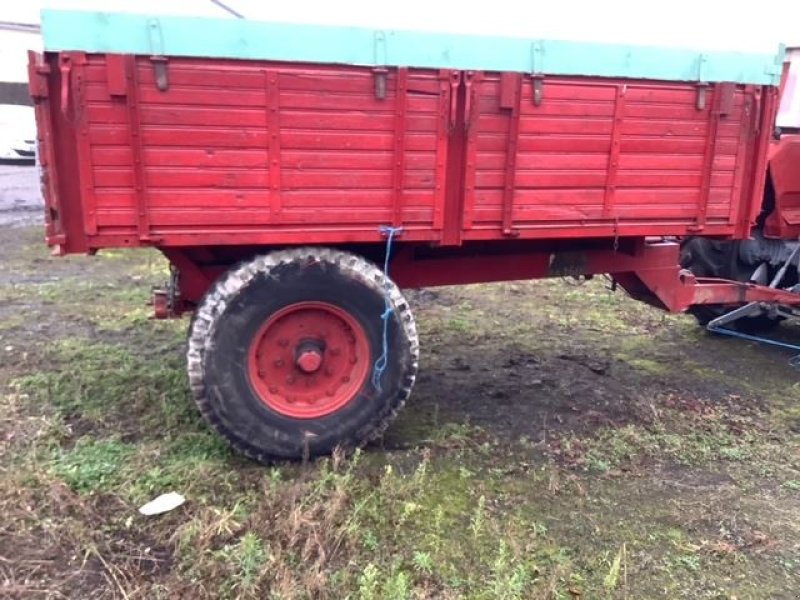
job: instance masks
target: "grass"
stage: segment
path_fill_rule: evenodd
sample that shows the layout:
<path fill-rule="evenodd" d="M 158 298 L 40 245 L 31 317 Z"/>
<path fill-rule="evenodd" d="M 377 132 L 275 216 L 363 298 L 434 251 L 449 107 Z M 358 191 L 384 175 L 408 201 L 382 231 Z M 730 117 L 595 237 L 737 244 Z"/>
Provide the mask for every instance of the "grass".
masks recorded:
<path fill-rule="evenodd" d="M 307 464 L 255 465 L 233 454 L 203 423 L 189 399 L 182 355 L 186 322 L 150 322 L 143 304 L 148 288 L 164 279 L 164 265 L 153 252 L 114 252 L 97 258 L 50 259 L 26 231 L 10 233 L 13 249 L 2 259 L 14 279 L 0 287 L 1 352 L 0 470 L 0 589 L 10 597 L 233 598 L 471 599 L 682 598 L 791 598 L 800 585 L 798 494 L 800 490 L 800 384 L 781 353 L 700 334 L 685 317 L 667 316 L 608 291 L 600 279 L 578 287 L 557 280 L 433 290 L 431 299 L 414 301 L 423 343 L 423 369 L 412 401 L 380 442 L 348 458 L 339 454 Z M 139 505 L 169 490 L 186 495 L 187 503 L 164 516 L 146 518 L 136 512 Z"/>

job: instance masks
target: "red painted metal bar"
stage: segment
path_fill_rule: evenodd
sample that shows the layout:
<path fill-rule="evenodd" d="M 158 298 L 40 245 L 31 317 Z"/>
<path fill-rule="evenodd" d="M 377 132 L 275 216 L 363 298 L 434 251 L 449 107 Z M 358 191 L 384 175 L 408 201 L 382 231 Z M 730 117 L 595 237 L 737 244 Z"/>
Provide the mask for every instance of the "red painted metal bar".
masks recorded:
<path fill-rule="evenodd" d="M 692 228 L 695 231 L 702 231 L 705 227 L 711 184 L 711 178 L 714 168 L 715 151 L 720 117 L 719 105 L 720 101 L 720 95 L 718 87 L 712 87 L 712 98 L 708 118 L 706 137 L 706 145 L 703 158 L 702 175 L 700 191 L 700 196 L 698 202 L 696 221 Z"/>
<path fill-rule="evenodd" d="M 48 82 L 51 69 L 42 55 L 33 51 L 28 51 L 29 93 L 34 101 L 34 109 L 36 114 L 40 172 L 44 199 L 47 208 L 45 215 L 46 236 L 49 244 L 58 246 L 59 252 L 64 241 L 65 237 L 61 219 L 61 208 L 58 177 L 54 152 L 53 128 L 50 114 L 51 106 Z"/>
<path fill-rule="evenodd" d="M 505 93 L 511 111 L 509 119 L 509 127 L 506 145 L 504 184 L 502 207 L 502 233 L 507 236 L 514 235 L 513 220 L 517 155 L 520 131 L 520 125 L 522 90 L 522 78 L 520 74 L 504 73 L 500 80 L 505 79 L 505 86 L 501 82 L 501 108 L 505 108 L 502 97 Z"/>
<path fill-rule="evenodd" d="M 269 197 L 270 221 L 277 224 L 280 220 L 282 208 L 280 127 L 280 96 L 278 72 L 273 69 L 265 70 L 266 90 L 268 149 L 267 158 L 269 162 L 268 168 L 269 176 Z"/>
<path fill-rule="evenodd" d="M 616 89 L 614 111 L 611 138 L 610 151 L 608 161 L 603 204 L 603 215 L 606 219 L 611 215 L 614 204 L 614 200 L 617 180 L 617 174 L 621 144 L 622 126 L 625 110 L 625 101 L 627 88 L 627 84 L 617 84 Z"/>
<path fill-rule="evenodd" d="M 125 60 L 127 87 L 126 102 L 128 118 L 129 142 L 132 154 L 137 221 L 139 239 L 147 242 L 150 238 L 150 227 L 147 200 L 147 189 L 144 171 L 145 169 L 143 143 L 141 137 L 142 128 L 141 124 L 138 91 L 138 77 L 136 57 L 130 54 Z"/>
<path fill-rule="evenodd" d="M 437 111 L 436 153 L 434 203 L 432 228 L 439 232 L 442 228 L 443 224 L 446 184 L 447 180 L 448 144 L 450 130 L 451 82 L 454 72 L 449 70 L 440 70 L 439 75 L 439 93 Z"/>
<path fill-rule="evenodd" d="M 466 140 L 463 181 L 464 190 L 462 226 L 464 230 L 469 230 L 473 227 L 473 223 L 476 199 L 476 183 L 478 140 L 478 129 L 477 124 L 480 114 L 479 103 L 481 88 L 482 73 L 468 72 L 465 76 L 465 95 L 468 101 L 469 110 L 465 111 L 464 122 Z"/>
<path fill-rule="evenodd" d="M 398 68 L 395 92 L 395 108 L 393 163 L 393 174 L 392 223 L 395 228 L 401 226 L 403 218 L 403 181 L 405 174 L 406 148 L 406 133 L 407 121 L 406 117 L 408 96 L 408 68 Z"/>
<path fill-rule="evenodd" d="M 71 120 L 77 134 L 76 147 L 78 162 L 78 174 L 83 202 L 84 231 L 88 235 L 94 235 L 98 232 L 97 219 L 97 205 L 95 193 L 93 165 L 90 141 L 90 126 L 86 109 L 85 86 L 85 68 L 86 58 L 83 53 L 71 53 L 65 57 L 70 64 L 69 75 L 67 105 L 61 107 Z"/>
<path fill-rule="evenodd" d="M 463 200 L 464 180 L 463 173 L 465 161 L 466 133 L 463 128 L 457 125 L 464 122 L 464 86 L 461 86 L 462 72 L 453 72 L 451 82 L 450 125 L 450 132 L 445 193 L 445 206 L 441 239 L 441 245 L 456 245 L 461 244 L 463 220 Z"/>
<path fill-rule="evenodd" d="M 732 188 L 731 201 L 729 207 L 729 224 L 735 225 L 740 218 L 741 206 L 743 202 L 743 189 L 747 169 L 748 143 L 751 132 L 749 127 L 740 126 L 740 130 L 737 143 L 736 156 L 736 161 L 734 169 L 734 183 Z M 744 104 L 742 110 L 742 122 L 748 122 L 749 118 L 749 110 L 752 110 L 752 96 L 746 87 L 743 100 Z"/>

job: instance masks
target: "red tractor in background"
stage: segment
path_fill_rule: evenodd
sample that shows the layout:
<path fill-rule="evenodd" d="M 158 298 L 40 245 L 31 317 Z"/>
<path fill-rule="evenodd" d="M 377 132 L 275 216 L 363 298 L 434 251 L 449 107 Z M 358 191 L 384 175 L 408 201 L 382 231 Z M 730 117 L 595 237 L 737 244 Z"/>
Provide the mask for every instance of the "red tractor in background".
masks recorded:
<path fill-rule="evenodd" d="M 781 272 L 780 286 L 788 287 L 798 283 L 797 242 L 800 238 L 800 49 L 791 48 L 787 51 L 780 91 L 780 101 L 775 123 L 774 135 L 769 147 L 767 170 L 762 207 L 756 219 L 749 239 L 722 241 L 699 237 L 690 237 L 683 240 L 681 264 L 698 276 L 718 277 L 767 285 Z M 790 307 L 754 306 L 749 309 L 754 314 L 750 316 L 743 311 L 729 315 L 726 322 L 742 332 L 756 333 L 768 331 L 792 313 Z M 731 312 L 731 305 L 702 305 L 688 309 L 702 325 L 707 325 L 714 319 Z"/>

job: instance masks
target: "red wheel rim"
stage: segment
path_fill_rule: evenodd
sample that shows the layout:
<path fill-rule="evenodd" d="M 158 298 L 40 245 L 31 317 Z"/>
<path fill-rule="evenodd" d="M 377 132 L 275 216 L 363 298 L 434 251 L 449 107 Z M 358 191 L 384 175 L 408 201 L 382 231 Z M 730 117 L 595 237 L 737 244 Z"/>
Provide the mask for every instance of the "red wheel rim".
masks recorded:
<path fill-rule="evenodd" d="M 323 302 L 300 302 L 283 308 L 268 319 L 255 335 L 249 351 L 248 368 L 250 380 L 261 401 L 272 410 L 289 417 L 304 419 L 312 419 L 327 416 L 341 409 L 356 397 L 366 381 L 371 361 L 369 341 L 363 327 L 348 313 L 339 307 Z"/>

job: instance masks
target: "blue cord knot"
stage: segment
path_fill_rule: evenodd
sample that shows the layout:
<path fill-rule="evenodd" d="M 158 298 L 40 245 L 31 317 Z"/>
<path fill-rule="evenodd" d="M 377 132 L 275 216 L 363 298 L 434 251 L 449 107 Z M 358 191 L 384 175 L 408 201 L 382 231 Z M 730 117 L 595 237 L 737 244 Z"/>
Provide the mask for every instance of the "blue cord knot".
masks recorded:
<path fill-rule="evenodd" d="M 373 387 L 380 393 L 382 389 L 381 379 L 389 363 L 388 332 L 389 322 L 395 311 L 391 304 L 390 287 L 391 281 L 389 277 L 389 264 L 392 246 L 395 236 L 402 232 L 403 227 L 380 226 L 378 231 L 387 236 L 384 265 L 384 274 L 385 278 L 384 289 L 384 310 L 380 317 L 383 321 L 382 342 L 382 354 L 378 357 L 373 366 L 372 381 Z"/>

